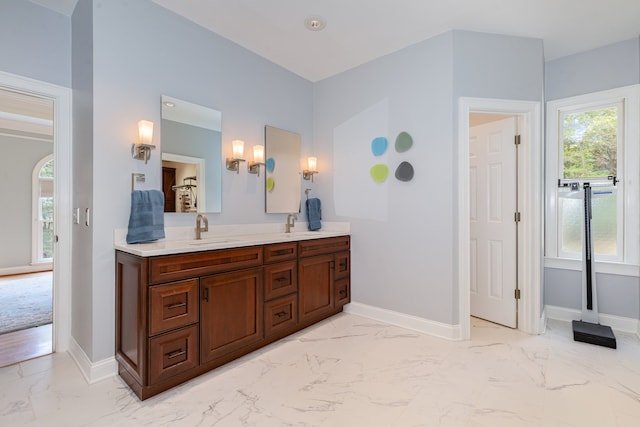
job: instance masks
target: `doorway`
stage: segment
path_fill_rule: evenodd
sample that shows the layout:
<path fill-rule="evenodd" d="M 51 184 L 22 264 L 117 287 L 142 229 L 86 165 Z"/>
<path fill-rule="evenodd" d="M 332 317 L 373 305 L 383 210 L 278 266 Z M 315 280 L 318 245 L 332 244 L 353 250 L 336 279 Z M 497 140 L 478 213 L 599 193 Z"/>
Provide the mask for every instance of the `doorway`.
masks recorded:
<path fill-rule="evenodd" d="M 4 264 L 0 268 L 0 276 L 14 283 L 19 290 L 35 289 L 35 283 L 48 283 L 52 305 L 51 321 L 46 332 L 46 326 L 38 325 L 22 330 L 20 339 L 11 340 L 15 344 L 26 340 L 31 342 L 31 350 L 39 346 L 32 343 L 48 334 L 50 351 L 66 351 L 69 347 L 71 311 L 70 297 L 71 283 L 71 202 L 71 89 L 0 71 L 0 91 L 5 94 L 13 95 L 0 104 L 0 131 L 8 141 L 0 149 L 4 158 L 16 160 L 24 154 L 30 157 L 31 166 L 19 180 L 15 176 L 5 177 L 16 189 L 19 183 L 28 184 L 28 189 L 12 195 L 13 187 L 5 188 L 2 194 L 8 208 L 16 207 L 10 203 L 24 197 L 28 200 L 28 208 L 16 209 L 19 215 L 26 220 L 19 232 L 8 235 L 7 245 L 13 249 L 19 246 L 18 242 L 28 242 L 21 250 L 3 258 Z M 50 109 L 46 117 L 42 117 L 39 106 L 48 105 Z M 12 224 L 7 216 L 3 215 L 3 221 Z M 47 153 L 43 154 L 42 149 L 47 144 Z"/>
<path fill-rule="evenodd" d="M 517 328 L 518 324 L 517 278 L 518 256 L 517 245 L 518 179 L 517 154 L 518 117 L 514 116 L 480 113 L 470 113 L 469 126 L 470 257 L 470 293 L 471 315 L 495 323 L 512 328 Z"/>
<path fill-rule="evenodd" d="M 469 168 L 470 164 L 469 137 L 470 117 L 472 113 L 513 116 L 517 117 L 520 128 L 521 141 L 518 162 L 521 191 L 517 195 L 518 209 L 521 213 L 517 243 L 518 259 L 516 276 L 520 292 L 518 329 L 528 333 L 536 334 L 541 331 L 542 283 L 542 208 L 543 204 L 542 185 L 543 176 L 542 171 L 541 106 L 539 102 L 519 101 L 473 98 L 460 98 L 458 112 L 458 181 L 457 185 L 458 195 L 457 227 L 458 233 L 458 317 L 461 339 L 470 339 L 471 291 L 471 282 L 470 177 Z"/>

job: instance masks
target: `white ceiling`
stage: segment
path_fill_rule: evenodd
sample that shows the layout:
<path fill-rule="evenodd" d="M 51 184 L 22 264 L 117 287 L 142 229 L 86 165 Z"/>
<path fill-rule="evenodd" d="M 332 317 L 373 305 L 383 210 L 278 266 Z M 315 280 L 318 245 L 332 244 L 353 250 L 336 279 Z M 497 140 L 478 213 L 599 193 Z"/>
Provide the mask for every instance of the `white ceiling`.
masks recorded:
<path fill-rule="evenodd" d="M 211 30 L 311 81 L 317 81 L 452 29 L 468 30 L 538 38 L 544 39 L 545 58 L 549 60 L 640 36 L 640 0 L 153 0 L 154 2 Z M 69 15 L 77 0 L 31 0 Z M 312 32 L 303 27 L 304 20 L 311 15 L 321 15 L 327 22 L 326 28 L 320 32 Z"/>

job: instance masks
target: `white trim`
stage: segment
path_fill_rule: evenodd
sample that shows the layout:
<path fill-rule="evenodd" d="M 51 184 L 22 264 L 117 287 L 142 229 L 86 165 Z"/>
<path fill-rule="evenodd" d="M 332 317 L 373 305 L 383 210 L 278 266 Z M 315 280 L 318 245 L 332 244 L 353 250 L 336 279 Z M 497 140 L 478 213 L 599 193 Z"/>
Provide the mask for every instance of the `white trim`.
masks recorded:
<path fill-rule="evenodd" d="M 345 312 L 369 318 L 429 335 L 451 340 L 462 340 L 461 330 L 458 325 L 451 325 L 438 322 L 423 318 L 381 308 L 360 303 L 352 302 L 344 307 Z"/>
<path fill-rule="evenodd" d="M 506 114 L 519 116 L 523 124 L 521 131 L 522 147 L 519 166 L 520 178 L 519 207 L 523 214 L 520 224 L 518 252 L 520 260 L 518 279 L 521 291 L 521 298 L 519 304 L 519 329 L 532 334 L 538 334 L 541 308 L 542 266 L 542 220 L 543 216 L 542 173 L 541 106 L 540 102 L 471 98 L 460 97 L 458 115 L 458 210 L 457 214 L 458 246 L 458 322 L 460 326 L 462 339 L 470 339 L 470 314 L 469 203 L 469 113 L 474 112 Z"/>
<path fill-rule="evenodd" d="M 611 327 L 613 329 L 621 332 L 628 333 L 637 334 L 640 329 L 640 320 L 635 319 L 599 313 L 599 318 L 600 324 Z M 568 322 L 581 319 L 581 310 L 576 309 L 572 309 L 550 305 L 546 305 L 545 310 L 547 313 L 547 318 L 557 320 Z"/>
<path fill-rule="evenodd" d="M 546 221 L 545 252 L 548 259 L 559 258 L 557 211 L 557 182 L 559 170 L 559 112 L 569 109 L 573 110 L 579 108 L 585 109 L 589 107 L 595 108 L 616 102 L 622 102 L 624 106 L 624 132 L 625 139 L 623 148 L 624 160 L 620 185 L 620 189 L 623 193 L 619 200 L 619 207 L 624 205 L 624 211 L 620 214 L 623 219 L 623 227 L 619 227 L 619 237 L 623 232 L 623 264 L 636 265 L 640 264 L 640 248 L 638 244 L 640 233 L 638 222 L 640 211 L 638 183 L 640 179 L 640 171 L 638 167 L 638 160 L 640 156 L 640 85 L 633 85 L 582 95 L 547 102 L 547 132 L 546 137 L 548 149 L 546 155 Z"/>
<path fill-rule="evenodd" d="M 52 270 L 53 266 L 52 262 L 46 262 L 42 263 L 38 263 L 27 266 L 21 266 L 5 268 L 0 268 L 0 276 L 4 276 L 22 274 L 33 273 L 47 271 Z"/>
<path fill-rule="evenodd" d="M 604 274 L 624 276 L 635 277 L 640 277 L 640 266 L 627 264 L 607 262 L 595 262 L 595 272 Z M 582 271 L 582 261 L 574 259 L 565 259 L 549 257 L 545 257 L 544 264 L 545 268 L 550 268 L 577 271 Z"/>
<path fill-rule="evenodd" d="M 71 225 L 72 163 L 71 154 L 72 136 L 71 131 L 72 115 L 71 111 L 72 99 L 71 89 L 21 76 L 0 71 L 0 86 L 10 88 L 17 91 L 53 99 L 54 103 L 54 148 L 55 170 L 54 193 L 55 197 L 54 210 L 54 233 L 60 237 L 54 248 L 55 253 L 54 260 L 54 322 L 53 343 L 54 351 L 67 351 L 71 334 Z"/>
<path fill-rule="evenodd" d="M 88 384 L 92 384 L 107 378 L 117 375 L 118 371 L 118 365 L 114 356 L 94 363 L 89 358 L 77 342 L 71 336 L 69 344 L 68 353 L 74 361 L 78 367 Z"/>

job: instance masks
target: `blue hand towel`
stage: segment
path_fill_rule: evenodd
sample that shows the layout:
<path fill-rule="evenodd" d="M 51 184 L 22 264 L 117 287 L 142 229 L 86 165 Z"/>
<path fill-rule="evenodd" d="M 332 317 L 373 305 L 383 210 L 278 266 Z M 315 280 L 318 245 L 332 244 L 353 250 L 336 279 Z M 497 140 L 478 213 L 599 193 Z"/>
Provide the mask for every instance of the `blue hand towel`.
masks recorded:
<path fill-rule="evenodd" d="M 164 226 L 164 194 L 158 190 L 150 190 L 144 191 L 136 190 L 131 193 L 131 207 L 128 228 L 128 233 L 126 237 L 127 244 L 136 243 L 142 243 L 157 240 L 165 237 Z"/>
<path fill-rule="evenodd" d="M 310 198 L 312 199 L 307 199 L 306 203 L 308 222 L 308 229 L 312 231 L 319 230 L 321 227 L 321 201 L 317 198 Z"/>

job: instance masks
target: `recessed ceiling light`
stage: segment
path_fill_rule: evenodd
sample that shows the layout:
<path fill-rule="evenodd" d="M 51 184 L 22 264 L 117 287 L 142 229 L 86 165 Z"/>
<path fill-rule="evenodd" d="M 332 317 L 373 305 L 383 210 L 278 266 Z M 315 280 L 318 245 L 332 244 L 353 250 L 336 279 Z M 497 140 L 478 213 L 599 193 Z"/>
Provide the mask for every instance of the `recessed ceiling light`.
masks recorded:
<path fill-rule="evenodd" d="M 326 21 L 322 17 L 315 15 L 309 17 L 305 19 L 304 24 L 307 29 L 311 31 L 319 31 L 323 30 L 326 26 Z"/>
<path fill-rule="evenodd" d="M 175 103 L 174 103 L 170 101 L 165 101 L 164 104 L 165 106 L 170 107 L 175 107 Z"/>

